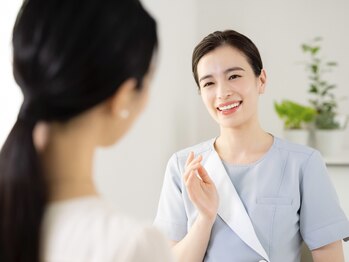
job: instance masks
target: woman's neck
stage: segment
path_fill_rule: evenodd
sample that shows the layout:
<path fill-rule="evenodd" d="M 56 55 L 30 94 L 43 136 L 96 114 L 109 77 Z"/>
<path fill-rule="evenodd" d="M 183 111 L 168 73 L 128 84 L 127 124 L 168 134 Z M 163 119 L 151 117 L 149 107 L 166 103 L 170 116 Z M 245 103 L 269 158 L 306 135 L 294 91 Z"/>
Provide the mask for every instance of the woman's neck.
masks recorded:
<path fill-rule="evenodd" d="M 266 132 L 258 124 L 247 128 L 221 128 L 221 132 L 215 143 L 215 148 L 220 157 L 225 161 L 229 163 L 240 164 L 246 164 L 254 162 L 261 158 L 270 148 L 273 143 L 273 136 Z"/>
<path fill-rule="evenodd" d="M 42 154 L 43 169 L 46 176 L 50 194 L 50 201 L 65 200 L 72 198 L 96 194 L 96 190 L 93 182 L 92 173 L 92 163 L 94 151 L 93 143 L 88 139 L 94 139 L 89 137 L 88 133 L 77 132 L 62 128 L 58 126 L 52 126 L 50 129 L 50 137 L 46 146 Z"/>

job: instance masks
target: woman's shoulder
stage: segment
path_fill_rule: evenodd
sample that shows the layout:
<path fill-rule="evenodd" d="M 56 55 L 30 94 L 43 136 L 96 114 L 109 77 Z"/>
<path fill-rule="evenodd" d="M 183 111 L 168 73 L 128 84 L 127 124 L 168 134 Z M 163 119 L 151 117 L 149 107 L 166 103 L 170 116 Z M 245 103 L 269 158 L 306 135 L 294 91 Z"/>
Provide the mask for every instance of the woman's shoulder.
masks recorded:
<path fill-rule="evenodd" d="M 313 154 L 319 152 L 315 149 L 310 147 L 310 146 L 298 144 L 285 139 L 280 138 L 278 137 L 274 137 L 274 148 L 281 152 L 286 152 L 289 154 L 294 155 L 298 155 L 302 156 L 306 158 L 312 155 Z"/>
<path fill-rule="evenodd" d="M 320 152 L 312 147 L 295 143 L 282 138 L 275 137 L 273 148 L 273 153 L 272 155 L 274 160 L 279 159 L 284 160 L 288 162 L 288 166 L 293 166 L 295 165 L 301 167 L 306 167 L 309 163 L 313 163 L 317 165 L 324 166 L 324 160 Z"/>
<path fill-rule="evenodd" d="M 106 201 L 96 197 L 78 199 L 52 204 L 48 208 L 44 218 L 43 229 L 44 251 L 45 257 L 54 259 L 47 261 L 58 261 L 58 258 L 66 259 L 76 258 L 78 259 L 73 261 L 110 261 L 115 258 L 125 257 L 125 260 L 119 259 L 115 261 L 135 261 L 126 259 L 138 250 L 144 250 L 141 252 L 146 252 L 153 245 L 165 245 L 165 241 L 159 233 L 150 225 L 136 220 L 127 215 L 117 211 Z M 90 256 L 96 256 L 96 260 L 87 259 L 86 254 Z"/>
<path fill-rule="evenodd" d="M 116 224 L 132 223 L 131 220 L 121 213 L 117 212 L 117 210 L 107 201 L 97 196 L 90 196 L 86 197 L 82 197 L 61 201 L 54 202 L 48 205 L 46 210 L 45 219 L 47 223 L 55 223 L 58 221 L 67 221 L 66 225 L 77 223 L 81 226 L 87 224 L 91 227 L 93 226 L 97 226 L 100 224 L 109 225 L 105 223 L 109 221 Z"/>
<path fill-rule="evenodd" d="M 118 232 L 118 236 L 124 235 L 129 235 L 133 232 L 141 231 L 147 225 L 119 211 L 108 201 L 96 196 L 97 197 L 85 197 L 64 201 L 54 203 L 49 205 L 47 208 L 45 216 L 45 222 L 48 228 L 46 229 L 63 227 L 75 229 L 71 233 L 91 234 L 91 235 L 95 234 L 105 238 L 106 236 L 114 237 L 113 232 Z"/>
<path fill-rule="evenodd" d="M 192 152 L 196 155 L 203 155 L 208 153 L 212 151 L 213 150 L 213 146 L 215 139 L 216 138 L 212 138 L 212 139 L 207 140 L 191 146 L 187 147 L 176 152 L 175 153 L 174 155 L 178 158 L 187 158 L 189 153 Z"/>

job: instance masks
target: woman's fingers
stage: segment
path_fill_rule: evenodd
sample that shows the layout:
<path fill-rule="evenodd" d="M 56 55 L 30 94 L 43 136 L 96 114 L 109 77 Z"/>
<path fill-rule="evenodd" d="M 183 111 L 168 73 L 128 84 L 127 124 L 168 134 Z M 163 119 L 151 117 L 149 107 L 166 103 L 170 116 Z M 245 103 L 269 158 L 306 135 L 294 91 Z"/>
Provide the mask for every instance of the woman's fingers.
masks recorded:
<path fill-rule="evenodd" d="M 191 156 L 190 154 L 187 159 L 187 163 L 185 167 L 187 171 L 188 170 L 193 169 L 193 166 L 195 166 L 202 161 L 202 156 L 200 155 L 196 158 L 194 158 L 194 154 Z"/>
<path fill-rule="evenodd" d="M 202 166 L 200 162 L 199 162 L 192 166 L 192 171 L 190 171 L 186 180 L 186 184 L 190 183 L 189 180 L 190 177 L 193 176 L 194 176 L 206 184 L 210 184 L 210 185 L 214 184 L 214 183 L 203 166 Z"/>
<path fill-rule="evenodd" d="M 194 157 L 194 153 L 192 152 L 190 152 L 187 158 L 185 166 L 187 167 L 190 163 L 191 162 L 193 161 Z"/>
<path fill-rule="evenodd" d="M 197 162 L 196 164 L 191 166 L 194 170 L 189 172 L 185 184 L 187 191 L 189 197 L 191 201 L 197 209 L 200 214 L 213 220 L 216 216 L 218 208 L 218 195 L 214 184 L 208 174 L 206 170 L 202 167 L 201 162 Z"/>
<path fill-rule="evenodd" d="M 197 177 L 197 172 L 194 172 L 194 171 L 190 173 L 187 180 L 186 185 L 190 199 L 195 203 L 196 203 L 200 194 L 202 189 L 200 184 L 201 182 L 201 178 Z"/>
<path fill-rule="evenodd" d="M 199 161 L 198 163 L 194 163 L 188 167 L 184 173 L 184 181 L 186 184 L 189 177 L 193 172 L 194 174 L 197 173 L 197 169 L 198 169 L 200 165 Z"/>
<path fill-rule="evenodd" d="M 204 182 L 209 184 L 213 184 L 213 182 L 209 175 L 208 174 L 206 170 L 201 164 L 201 162 L 198 168 L 197 167 L 198 174 L 202 180 Z"/>
<path fill-rule="evenodd" d="M 188 194 L 189 198 L 197 209 L 200 214 L 211 219 L 215 219 L 217 214 L 218 206 L 218 196 L 215 185 L 209 176 L 207 172 L 201 163 L 203 157 L 200 155 L 195 158 L 194 153 L 190 152 L 187 159 L 184 172 L 183 177 Z"/>
<path fill-rule="evenodd" d="M 190 152 L 186 162 L 185 171 L 183 175 L 184 181 L 187 183 L 189 176 L 192 172 L 196 172 L 200 165 L 200 161 L 202 160 L 202 156 L 200 154 L 195 160 L 194 155 L 194 153 L 192 152 Z"/>

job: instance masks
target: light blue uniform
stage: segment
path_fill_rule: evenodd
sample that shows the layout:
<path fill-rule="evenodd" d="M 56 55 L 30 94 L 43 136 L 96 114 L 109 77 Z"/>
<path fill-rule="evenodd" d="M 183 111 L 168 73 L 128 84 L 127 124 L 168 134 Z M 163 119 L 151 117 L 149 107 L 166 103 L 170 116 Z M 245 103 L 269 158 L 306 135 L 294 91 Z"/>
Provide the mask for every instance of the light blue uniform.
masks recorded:
<path fill-rule="evenodd" d="M 210 240 L 205 257 L 204 262 L 229 262 L 233 261 L 240 262 L 267 261 L 300 262 L 300 247 L 303 240 L 311 250 L 315 249 L 338 240 L 349 237 L 349 223 L 339 204 L 338 198 L 327 173 L 326 167 L 318 151 L 304 146 L 294 144 L 275 137 L 272 147 L 261 159 L 253 163 L 245 165 L 233 165 L 222 162 L 214 149 L 214 139 L 176 153 L 169 159 L 155 223 L 171 240 L 180 241 L 187 233 L 194 222 L 197 215 L 197 211 L 189 199 L 182 177 L 186 160 L 190 151 L 203 156 L 202 163 L 215 183 L 219 194 L 220 204 L 218 215 L 213 227 Z"/>

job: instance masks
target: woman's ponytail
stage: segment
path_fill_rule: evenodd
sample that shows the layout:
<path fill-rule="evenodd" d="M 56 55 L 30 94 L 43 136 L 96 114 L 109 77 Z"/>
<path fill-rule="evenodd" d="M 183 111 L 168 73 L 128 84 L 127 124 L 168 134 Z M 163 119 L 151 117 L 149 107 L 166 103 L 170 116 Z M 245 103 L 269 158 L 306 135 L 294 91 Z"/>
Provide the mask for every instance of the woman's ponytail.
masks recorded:
<path fill-rule="evenodd" d="M 0 261 L 13 262 L 40 262 L 40 248 L 41 224 L 48 199 L 48 188 L 33 141 L 33 131 L 37 121 L 51 122 L 64 122 L 105 101 L 116 93 L 123 82 L 130 78 L 136 78 L 141 82 L 148 71 L 157 44 L 156 23 L 138 1 L 125 0 L 121 1 L 108 0 L 104 1 L 92 0 L 77 1 L 63 0 L 25 0 L 19 12 L 13 30 L 13 71 L 15 79 L 23 94 L 24 100 L 20 115 L 0 153 Z M 144 85 L 138 84 L 140 90 Z"/>
<path fill-rule="evenodd" d="M 25 261 L 30 262 L 36 262 L 40 261 L 40 235 L 41 223 L 47 199 L 47 192 L 37 152 L 35 149 L 33 141 L 33 130 L 36 122 L 18 119 L 8 137 L 0 152 L 0 230 L 1 234 L 0 241 L 0 261 L 13 262 Z"/>

